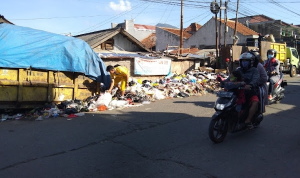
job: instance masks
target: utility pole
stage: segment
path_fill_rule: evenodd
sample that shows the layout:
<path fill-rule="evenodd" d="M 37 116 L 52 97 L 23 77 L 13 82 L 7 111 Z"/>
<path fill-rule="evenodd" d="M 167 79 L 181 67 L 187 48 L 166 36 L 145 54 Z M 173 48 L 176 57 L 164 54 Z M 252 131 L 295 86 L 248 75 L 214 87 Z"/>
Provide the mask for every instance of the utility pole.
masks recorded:
<path fill-rule="evenodd" d="M 233 45 L 236 45 L 237 41 L 236 37 L 237 31 L 238 16 L 239 2 L 239 0 L 237 0 L 237 7 L 236 14 L 235 27 L 234 35 L 235 39 L 233 41 Z"/>
<path fill-rule="evenodd" d="M 221 50 L 221 44 L 222 38 L 221 40 L 222 34 L 222 27 L 221 29 L 222 25 L 222 8 L 221 10 L 222 4 L 222 0 L 220 0 L 220 15 L 219 30 L 219 50 Z"/>
<path fill-rule="evenodd" d="M 219 52 L 218 47 L 218 25 L 217 14 L 219 13 L 220 7 L 216 1 L 216 0 L 213 2 L 211 2 L 210 9 L 213 14 L 215 14 L 215 22 L 216 38 L 216 61 L 215 65 L 217 65 L 214 67 L 218 68 L 219 66 L 219 54 L 218 50 Z"/>
<path fill-rule="evenodd" d="M 219 58 L 218 49 L 218 29 L 217 18 L 217 14 L 219 13 L 215 13 L 215 21 L 216 35 L 216 59 L 217 63 L 216 61 L 217 66 L 215 67 L 218 67 L 218 56 Z M 216 2 L 216 0 L 215 0 L 215 4 Z"/>
<path fill-rule="evenodd" d="M 222 65 L 223 67 L 223 63 L 221 55 L 222 54 L 222 50 L 221 46 L 222 47 L 221 43 L 222 41 L 222 37 L 221 39 L 222 35 L 222 27 L 221 29 L 222 25 L 222 0 L 220 0 L 220 6 L 219 4 L 220 8 L 220 12 L 218 13 L 220 13 L 219 17 L 220 15 L 219 20 L 220 20 L 219 25 L 219 45 L 218 49 L 219 53 L 219 64 L 220 64 L 219 68 L 223 68 Z"/>
<path fill-rule="evenodd" d="M 225 23 L 224 27 L 225 25 L 224 32 L 224 47 L 226 47 L 226 43 L 227 29 L 227 7 L 228 1 L 225 1 L 225 16 L 224 19 Z"/>
<path fill-rule="evenodd" d="M 183 0 L 181 0 L 181 18 L 180 33 L 180 49 L 179 54 L 182 55 L 183 41 Z"/>

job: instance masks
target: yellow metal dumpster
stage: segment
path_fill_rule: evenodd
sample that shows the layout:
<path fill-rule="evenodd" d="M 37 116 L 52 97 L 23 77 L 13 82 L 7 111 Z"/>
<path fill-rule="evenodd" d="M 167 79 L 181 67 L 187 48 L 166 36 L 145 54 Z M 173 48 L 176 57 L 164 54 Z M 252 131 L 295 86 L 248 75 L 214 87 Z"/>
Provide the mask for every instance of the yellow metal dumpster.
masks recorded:
<path fill-rule="evenodd" d="M 14 69 L 0 68 L 0 109 L 5 109 L 12 108 L 10 109 L 23 108 L 32 108 L 36 107 L 41 106 L 48 102 L 55 102 L 57 103 L 66 100 L 74 99 L 78 99 L 82 100 L 88 97 L 99 93 L 100 89 L 100 84 L 97 82 L 92 80 L 80 73 L 66 72 L 60 72 L 41 70 L 19 69 Z"/>

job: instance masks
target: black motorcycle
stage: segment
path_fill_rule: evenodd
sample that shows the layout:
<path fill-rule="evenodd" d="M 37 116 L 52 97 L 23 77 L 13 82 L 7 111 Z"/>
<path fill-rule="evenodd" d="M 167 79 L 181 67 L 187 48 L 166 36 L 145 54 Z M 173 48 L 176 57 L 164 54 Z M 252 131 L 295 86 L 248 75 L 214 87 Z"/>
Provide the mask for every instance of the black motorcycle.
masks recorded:
<path fill-rule="evenodd" d="M 237 91 L 245 88 L 238 87 L 238 88 L 233 89 L 226 91 L 221 91 L 217 93 L 218 98 L 215 104 L 214 108 L 216 111 L 212 117 L 212 119 L 209 126 L 209 136 L 212 141 L 216 143 L 221 143 L 227 135 L 227 131 L 233 133 L 247 129 L 247 126 L 241 127 L 242 123 L 244 123 L 247 118 L 249 111 L 249 107 L 244 108 L 242 112 L 238 112 L 236 108 L 237 106 Z M 263 114 L 261 114 L 258 108 L 257 111 L 253 117 L 252 122 L 255 128 L 258 126 L 263 119 Z"/>

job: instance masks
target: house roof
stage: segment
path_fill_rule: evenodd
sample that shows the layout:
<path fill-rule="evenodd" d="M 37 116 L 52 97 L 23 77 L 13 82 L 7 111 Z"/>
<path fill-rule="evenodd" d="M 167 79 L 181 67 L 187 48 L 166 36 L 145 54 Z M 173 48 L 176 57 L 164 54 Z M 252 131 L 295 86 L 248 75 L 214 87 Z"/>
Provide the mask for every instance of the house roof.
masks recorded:
<path fill-rule="evenodd" d="M 275 21 L 277 20 L 272 18 L 261 14 L 261 15 L 248 16 L 240 18 L 238 18 L 239 22 L 246 23 L 246 21 L 247 19 L 249 23 L 259 23 L 264 22 Z M 279 20 L 277 21 L 281 21 L 282 25 L 289 26 L 292 24 L 289 24 L 283 21 Z M 234 19 L 236 18 L 232 19 L 230 20 L 236 20 Z"/>
<path fill-rule="evenodd" d="M 154 47 L 156 44 L 156 35 L 157 34 L 153 33 L 151 34 L 140 42 L 145 46 L 146 46 L 146 48 L 150 49 Z"/>
<path fill-rule="evenodd" d="M 0 14 L 0 24 L 2 22 L 14 25 L 13 23 L 9 21 L 5 18 L 4 17 L 4 16 Z"/>
<path fill-rule="evenodd" d="M 183 48 L 185 49 L 182 49 L 182 53 L 185 54 L 189 53 L 192 54 L 197 54 L 200 50 L 197 48 L 189 48 L 191 49 L 187 48 Z M 177 54 L 178 52 L 178 50 L 174 50 L 169 53 L 171 54 Z"/>
<path fill-rule="evenodd" d="M 237 25 L 237 32 L 241 33 L 241 34 L 246 36 L 251 35 L 258 35 L 258 33 L 242 24 L 238 22 Z M 235 21 L 231 20 L 227 20 L 227 26 L 233 29 L 235 29 Z M 224 25 L 225 23 L 224 19 L 221 19 L 221 21 Z M 220 21 L 220 19 L 217 20 Z"/>
<path fill-rule="evenodd" d="M 191 37 L 194 33 L 195 32 L 197 32 L 202 26 L 200 24 L 196 23 L 191 23 L 188 27 L 183 30 L 183 38 L 187 39 Z M 158 27 L 164 30 L 174 34 L 178 36 L 180 36 L 180 29 L 170 28 L 162 27 Z"/>
<path fill-rule="evenodd" d="M 246 23 L 247 20 L 250 23 L 258 23 L 263 22 L 274 21 L 275 19 L 269 17 L 264 15 L 253 15 L 255 16 L 250 16 L 242 17 L 238 18 L 238 21 L 241 23 Z M 233 18 L 231 19 L 229 19 L 234 21 L 237 19 Z"/>
<path fill-rule="evenodd" d="M 198 31 L 202 26 L 200 24 L 196 23 L 191 23 L 190 26 L 189 26 L 184 30 L 190 33 L 192 33 Z"/>
<path fill-rule="evenodd" d="M 73 36 L 80 39 L 81 39 L 85 41 L 93 48 L 97 47 L 98 46 L 102 43 L 118 34 L 121 34 L 127 38 L 127 39 L 135 44 L 146 51 L 150 52 L 150 50 L 145 47 L 142 43 L 127 32 L 122 28 L 111 28 L 113 29 L 108 29 L 84 34 Z"/>
<path fill-rule="evenodd" d="M 290 25 L 295 28 L 300 29 L 300 25 Z"/>
<path fill-rule="evenodd" d="M 264 15 L 257 15 L 253 16 L 248 16 L 252 18 L 251 19 L 249 22 L 250 23 L 257 23 L 261 22 L 274 21 L 275 19 L 269 17 Z"/>
<path fill-rule="evenodd" d="M 178 36 L 180 36 L 180 29 L 168 28 L 162 27 L 158 27 L 164 30 L 169 32 Z M 193 35 L 187 32 L 188 31 L 183 31 L 183 38 L 186 38 L 187 39 L 191 37 Z"/>
<path fill-rule="evenodd" d="M 145 25 L 138 24 L 134 24 L 134 28 L 140 30 L 148 30 L 155 31 L 156 29 L 155 30 L 156 27 L 155 26 Z"/>

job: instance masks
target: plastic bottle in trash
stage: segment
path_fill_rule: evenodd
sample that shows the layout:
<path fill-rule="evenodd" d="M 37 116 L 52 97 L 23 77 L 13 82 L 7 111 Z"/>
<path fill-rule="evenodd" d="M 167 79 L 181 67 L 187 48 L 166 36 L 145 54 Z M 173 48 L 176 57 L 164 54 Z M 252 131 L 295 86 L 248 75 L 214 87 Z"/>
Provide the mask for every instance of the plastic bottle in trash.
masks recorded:
<path fill-rule="evenodd" d="M 52 117 L 53 116 L 54 118 L 58 117 L 58 112 L 57 111 L 53 111 Z"/>

